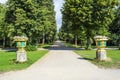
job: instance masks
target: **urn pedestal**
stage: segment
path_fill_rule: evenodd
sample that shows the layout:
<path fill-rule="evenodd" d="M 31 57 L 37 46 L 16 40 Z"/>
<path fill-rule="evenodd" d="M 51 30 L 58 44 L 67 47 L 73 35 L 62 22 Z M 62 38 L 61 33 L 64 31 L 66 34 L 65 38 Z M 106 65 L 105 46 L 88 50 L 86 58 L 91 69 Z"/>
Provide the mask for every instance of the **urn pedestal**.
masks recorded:
<path fill-rule="evenodd" d="M 16 61 L 22 63 L 22 62 L 26 62 L 27 60 L 27 54 L 25 53 L 27 53 L 24 48 L 25 48 L 26 44 L 26 40 L 27 42 L 28 38 L 23 36 L 22 37 L 18 36 L 16 37 L 14 37 L 14 41 L 16 42 L 16 46 L 18 49 L 16 53 Z"/>
<path fill-rule="evenodd" d="M 95 36 L 94 38 L 96 42 L 97 49 L 96 54 L 96 59 L 98 59 L 100 61 L 106 61 L 107 59 L 107 54 L 105 49 L 107 42 L 108 38 L 107 40 L 107 37 L 103 36 Z"/>

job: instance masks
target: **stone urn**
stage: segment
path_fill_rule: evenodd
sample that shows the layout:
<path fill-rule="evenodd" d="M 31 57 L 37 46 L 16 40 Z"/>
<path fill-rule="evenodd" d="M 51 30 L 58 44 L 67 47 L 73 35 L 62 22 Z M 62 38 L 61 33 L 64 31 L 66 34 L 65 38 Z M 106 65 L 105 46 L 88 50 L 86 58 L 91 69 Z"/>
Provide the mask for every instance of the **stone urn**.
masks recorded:
<path fill-rule="evenodd" d="M 14 39 L 15 43 L 16 41 L 16 46 L 18 49 L 16 53 L 17 53 L 16 60 L 18 62 L 22 62 L 20 63 L 25 62 L 27 61 L 27 55 L 25 49 L 24 49 L 26 45 L 26 43 L 28 39 L 27 37 L 23 36 L 15 36 Z"/>
<path fill-rule="evenodd" d="M 96 55 L 96 59 L 98 59 L 100 61 L 106 61 L 107 60 L 107 56 L 105 48 L 106 47 L 108 38 L 105 36 L 96 36 L 94 37 L 96 44 L 97 48 Z"/>

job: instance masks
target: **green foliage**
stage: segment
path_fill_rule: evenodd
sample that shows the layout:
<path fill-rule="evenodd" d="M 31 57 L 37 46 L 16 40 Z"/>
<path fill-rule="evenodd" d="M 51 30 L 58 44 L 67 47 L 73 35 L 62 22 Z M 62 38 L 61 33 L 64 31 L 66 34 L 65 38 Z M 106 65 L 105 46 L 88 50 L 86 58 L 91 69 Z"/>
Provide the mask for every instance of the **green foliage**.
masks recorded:
<path fill-rule="evenodd" d="M 38 21 L 37 26 L 42 27 L 38 29 L 36 26 L 37 34 L 35 35 L 40 34 L 41 36 L 41 38 L 40 38 L 42 41 L 46 40 L 44 41 L 48 43 L 51 43 L 55 40 L 56 36 L 56 27 L 55 14 L 54 9 L 53 0 L 41 0 L 43 1 L 36 0 L 35 6 L 36 4 L 37 6 L 36 5 L 37 11 L 37 23 Z M 39 35 L 37 36 L 39 37 Z M 43 42 L 41 42 L 43 43 L 45 42 Z"/>
<path fill-rule="evenodd" d="M 114 9 L 117 5 L 118 4 L 117 0 L 105 0 L 107 1 L 101 0 L 66 0 L 64 4 L 64 6 L 62 10 L 63 17 L 61 18 L 63 19 L 62 26 L 62 32 L 67 33 L 72 33 L 73 35 L 78 37 L 78 35 L 81 39 L 80 40 L 82 40 L 82 38 L 84 38 L 85 41 L 86 39 L 87 44 L 86 42 L 86 47 L 87 49 L 91 48 L 92 41 L 91 41 L 94 36 L 97 35 L 107 35 L 109 34 L 108 29 L 109 28 L 108 25 L 111 24 L 114 18 Z M 81 36 L 85 36 L 83 37 Z"/>
<path fill-rule="evenodd" d="M 29 44 L 29 46 L 28 44 L 25 48 L 26 51 L 36 51 L 37 49 L 38 48 L 34 45 Z"/>
<path fill-rule="evenodd" d="M 48 51 L 44 50 L 40 51 L 27 52 L 28 61 L 24 63 L 20 64 L 22 63 L 15 63 L 16 56 L 16 52 L 2 52 L 1 50 L 0 54 L 0 58 L 1 56 L 0 61 L 0 74 L 2 72 L 14 70 L 19 70 L 24 69 L 30 66 L 31 65 L 46 54 Z"/>
<path fill-rule="evenodd" d="M 35 0 L 8 0 L 6 5 L 4 5 L 0 4 L 0 13 L 1 17 L 0 18 L 0 32 L 2 35 L 0 36 L 4 42 L 4 43 L 8 43 L 5 45 L 11 45 L 12 39 L 15 36 L 19 36 L 23 34 L 25 34 L 29 39 L 28 43 L 37 44 L 41 42 L 42 44 L 42 39 L 45 39 L 46 44 L 47 43 L 51 43 L 55 40 L 56 36 L 56 26 L 55 15 L 53 1 L 51 0 L 41 0 L 43 1 Z"/>
<path fill-rule="evenodd" d="M 111 34 L 110 35 L 111 41 L 112 39 L 112 44 L 117 45 L 115 46 L 119 46 L 120 44 L 120 7 L 115 11 L 114 15 L 115 13 L 115 18 L 113 22 L 112 23 L 111 25 L 110 23 L 109 30 Z"/>
<path fill-rule="evenodd" d="M 5 5 L 1 4 L 0 5 L 0 32 L 1 30 L 1 29 L 4 24 L 5 15 L 6 9 Z"/>

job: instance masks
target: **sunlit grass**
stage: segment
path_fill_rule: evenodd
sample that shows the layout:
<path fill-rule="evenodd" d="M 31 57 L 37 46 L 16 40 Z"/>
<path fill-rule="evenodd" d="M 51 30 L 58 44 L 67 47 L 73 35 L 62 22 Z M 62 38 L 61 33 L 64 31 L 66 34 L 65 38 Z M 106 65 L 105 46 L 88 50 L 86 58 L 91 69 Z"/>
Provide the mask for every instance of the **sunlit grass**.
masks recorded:
<path fill-rule="evenodd" d="M 41 50 L 43 51 L 38 51 L 28 52 L 27 51 L 28 61 L 24 63 L 17 63 L 15 62 L 16 56 L 16 52 L 6 52 L 0 51 L 0 72 L 2 72 L 14 70 L 18 70 L 23 69 L 28 67 L 39 59 L 43 56 L 49 51 L 46 50 Z"/>
<path fill-rule="evenodd" d="M 77 50 L 79 51 L 75 51 L 75 52 L 87 60 L 88 60 L 95 64 L 96 65 L 100 66 L 98 67 L 111 68 L 119 68 L 120 70 L 120 50 L 107 50 L 107 57 L 112 60 L 108 61 L 105 62 L 103 60 L 102 62 L 95 60 L 96 55 L 96 51 L 94 50 Z"/>

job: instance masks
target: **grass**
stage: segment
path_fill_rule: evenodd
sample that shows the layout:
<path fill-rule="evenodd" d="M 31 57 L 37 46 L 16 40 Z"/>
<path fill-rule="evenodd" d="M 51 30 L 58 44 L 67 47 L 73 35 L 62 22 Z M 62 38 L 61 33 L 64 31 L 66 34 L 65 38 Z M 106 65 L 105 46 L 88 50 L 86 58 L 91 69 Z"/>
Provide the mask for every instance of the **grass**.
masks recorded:
<path fill-rule="evenodd" d="M 80 55 L 87 60 L 88 60 L 94 64 L 100 67 L 105 68 L 115 68 L 120 69 L 120 50 L 107 50 L 107 56 L 109 59 L 113 59 L 112 60 L 108 62 L 109 61 L 106 62 L 102 61 L 102 62 L 95 60 L 96 55 L 96 51 L 94 50 L 79 50 L 74 52 L 76 52 L 76 53 Z"/>
<path fill-rule="evenodd" d="M 52 47 L 50 46 L 54 44 L 43 44 L 45 45 L 40 44 L 39 43 L 38 48 L 47 48 Z"/>
<path fill-rule="evenodd" d="M 31 65 L 43 56 L 49 51 L 45 50 L 41 50 L 43 51 L 39 51 L 27 52 L 28 61 L 24 63 L 17 63 L 15 62 L 16 56 L 16 52 L 6 52 L 0 51 L 0 72 L 4 72 L 14 70 L 19 70 L 24 69 L 30 66 Z"/>
<path fill-rule="evenodd" d="M 75 48 L 80 48 L 80 46 L 68 43 L 66 43 L 64 44 L 68 46 L 66 47 Z"/>
<path fill-rule="evenodd" d="M 81 46 L 70 43 L 63 41 L 62 42 L 66 45 L 68 46 L 66 47 L 75 48 L 81 48 L 79 47 Z"/>

